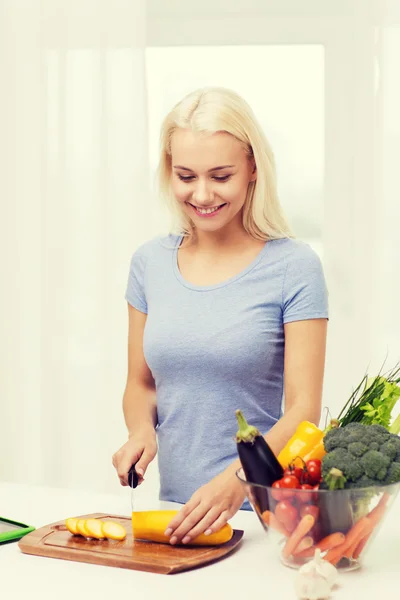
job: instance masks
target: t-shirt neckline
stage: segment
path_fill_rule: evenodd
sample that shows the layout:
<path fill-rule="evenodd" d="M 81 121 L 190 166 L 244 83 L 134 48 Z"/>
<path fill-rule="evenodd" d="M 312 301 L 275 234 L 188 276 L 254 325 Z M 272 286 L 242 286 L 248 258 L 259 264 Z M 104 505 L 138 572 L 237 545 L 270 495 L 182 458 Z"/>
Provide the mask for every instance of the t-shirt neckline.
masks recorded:
<path fill-rule="evenodd" d="M 173 267 L 174 273 L 178 281 L 186 288 L 196 291 L 212 291 L 224 287 L 237 281 L 249 273 L 262 259 L 266 253 L 268 247 L 271 240 L 267 241 L 254 259 L 241 271 L 237 274 L 221 282 L 206 286 L 195 285 L 187 281 L 181 274 L 178 264 L 178 250 L 181 245 L 184 236 L 180 234 L 177 239 L 173 252 Z"/>

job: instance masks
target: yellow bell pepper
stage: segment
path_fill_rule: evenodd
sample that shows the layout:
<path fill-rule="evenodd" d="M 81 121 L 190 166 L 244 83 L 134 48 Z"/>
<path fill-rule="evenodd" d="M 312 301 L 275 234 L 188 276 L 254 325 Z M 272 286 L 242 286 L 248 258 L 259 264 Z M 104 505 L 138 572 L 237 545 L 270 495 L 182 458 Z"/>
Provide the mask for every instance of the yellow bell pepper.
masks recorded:
<path fill-rule="evenodd" d="M 303 458 L 305 462 L 312 459 L 317 459 L 321 460 L 325 456 L 326 452 L 324 445 L 323 438 L 322 438 L 311 451 L 306 454 L 306 455 L 301 458 Z"/>
<path fill-rule="evenodd" d="M 311 453 L 322 440 L 325 433 L 312 423 L 307 421 L 303 421 L 298 426 L 295 432 L 281 451 L 278 456 L 278 460 L 284 469 L 297 457 L 303 458 Z"/>

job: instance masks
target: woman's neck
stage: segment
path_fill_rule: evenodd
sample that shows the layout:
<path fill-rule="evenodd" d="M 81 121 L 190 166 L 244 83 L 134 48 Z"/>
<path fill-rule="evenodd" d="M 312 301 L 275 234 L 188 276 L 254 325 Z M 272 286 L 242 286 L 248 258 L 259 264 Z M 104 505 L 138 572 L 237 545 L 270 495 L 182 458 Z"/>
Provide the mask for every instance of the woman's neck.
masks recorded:
<path fill-rule="evenodd" d="M 195 230 L 189 244 L 198 251 L 205 254 L 218 253 L 220 254 L 221 252 L 228 253 L 242 247 L 247 244 L 253 239 L 250 236 L 241 225 L 240 227 L 232 228 L 225 228 L 221 230 L 213 232 L 208 232 Z"/>

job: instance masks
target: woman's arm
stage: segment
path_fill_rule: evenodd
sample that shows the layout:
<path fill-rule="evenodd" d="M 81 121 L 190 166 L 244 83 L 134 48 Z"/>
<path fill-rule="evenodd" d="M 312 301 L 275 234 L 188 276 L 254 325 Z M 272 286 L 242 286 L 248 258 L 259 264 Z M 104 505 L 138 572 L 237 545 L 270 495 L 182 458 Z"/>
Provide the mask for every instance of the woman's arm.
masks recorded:
<path fill-rule="evenodd" d="M 157 419 L 155 384 L 152 375 L 144 357 L 143 348 L 143 335 L 147 316 L 128 304 L 129 329 L 128 334 L 128 369 L 127 380 L 123 398 L 123 410 L 125 421 L 128 431 L 128 441 L 113 455 L 112 460 L 122 485 L 128 485 L 128 473 L 132 464 L 136 464 L 136 471 L 142 478 L 149 464 L 155 456 L 157 451 L 157 446 L 155 430 Z"/>
<path fill-rule="evenodd" d="M 299 423 L 305 420 L 311 421 L 318 426 L 321 414 L 322 394 L 325 363 L 327 331 L 327 319 L 314 319 L 289 323 L 284 326 L 285 340 L 284 371 L 284 384 L 285 404 L 283 416 L 271 429 L 265 437 L 272 450 L 277 456 L 293 434 Z"/>
<path fill-rule="evenodd" d="M 285 401 L 284 414 L 264 437 L 277 457 L 300 423 L 305 420 L 319 425 L 321 412 L 323 381 L 325 365 L 327 330 L 327 319 L 313 319 L 288 323 L 284 325 L 285 344 L 284 363 L 284 387 Z M 233 474 L 241 466 L 238 458 L 229 468 Z"/>
<path fill-rule="evenodd" d="M 129 320 L 128 339 L 128 367 L 127 380 L 123 400 L 123 410 L 125 421 L 128 431 L 130 437 L 145 427 L 155 428 L 157 421 L 155 385 L 151 372 L 145 360 L 143 349 L 143 338 L 147 315 L 137 310 L 128 304 L 128 316 Z"/>

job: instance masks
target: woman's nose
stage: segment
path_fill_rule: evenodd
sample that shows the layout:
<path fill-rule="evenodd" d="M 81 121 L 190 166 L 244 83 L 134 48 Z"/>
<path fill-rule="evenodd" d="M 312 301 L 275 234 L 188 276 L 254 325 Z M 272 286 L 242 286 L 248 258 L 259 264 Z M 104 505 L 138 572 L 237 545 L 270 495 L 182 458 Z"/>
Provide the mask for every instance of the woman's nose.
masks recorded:
<path fill-rule="evenodd" d="M 209 204 L 213 198 L 213 194 L 212 190 L 210 190 L 208 185 L 206 181 L 199 179 L 193 192 L 193 200 L 199 205 L 205 204 Z"/>

